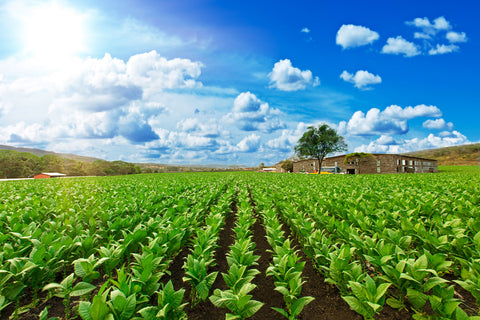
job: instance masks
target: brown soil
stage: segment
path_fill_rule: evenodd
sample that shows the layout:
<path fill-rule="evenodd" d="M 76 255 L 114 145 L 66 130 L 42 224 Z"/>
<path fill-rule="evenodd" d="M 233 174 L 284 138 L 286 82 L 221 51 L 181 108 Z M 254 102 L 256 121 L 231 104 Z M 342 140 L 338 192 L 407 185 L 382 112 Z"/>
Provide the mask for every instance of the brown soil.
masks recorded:
<path fill-rule="evenodd" d="M 276 311 L 270 308 L 275 307 L 282 308 L 284 305 L 283 296 L 278 292 L 274 290 L 275 286 L 272 277 L 266 277 L 266 271 L 270 264 L 273 260 L 271 252 L 267 252 L 267 250 L 272 250 L 266 238 L 266 233 L 258 218 L 253 226 L 253 241 L 255 242 L 256 246 L 255 254 L 259 255 L 258 266 L 256 267 L 260 272 L 254 279 L 253 283 L 257 285 L 257 288 L 252 291 L 253 299 L 264 303 L 261 309 L 251 317 L 251 319 L 260 320 L 270 320 L 280 319 L 282 316 Z"/>
<path fill-rule="evenodd" d="M 228 288 L 221 275 L 222 272 L 227 273 L 228 271 L 228 264 L 226 258 L 229 248 L 234 242 L 234 230 L 235 220 L 234 216 L 237 209 L 236 204 L 232 204 L 232 209 L 233 213 L 230 213 L 226 218 L 225 225 L 219 234 L 218 247 L 215 253 L 215 260 L 217 264 L 212 268 L 212 272 L 218 271 L 218 274 L 214 283 L 211 289 L 211 295 L 214 289 L 228 290 Z M 227 309 L 222 309 L 214 306 L 208 298 L 205 302 L 202 301 L 192 308 L 189 304 L 185 310 L 189 319 L 195 320 L 210 319 L 225 319 L 225 314 L 227 313 Z M 184 298 L 185 302 L 188 301 L 191 289 L 188 283 L 183 286 L 187 289 L 186 290 Z M 183 273 L 183 268 L 182 270 L 177 272 Z"/>
<path fill-rule="evenodd" d="M 337 288 L 326 283 L 324 277 L 315 269 L 311 260 L 306 256 L 302 250 L 299 250 L 299 254 L 306 263 L 302 275 L 308 279 L 303 286 L 302 295 L 306 295 L 314 297 L 316 299 L 305 307 L 299 319 L 317 319 L 316 317 L 323 319 L 330 319 L 334 320 L 347 319 L 356 319 L 361 320 L 363 317 L 351 309 L 347 303 L 342 298 Z M 385 304 L 381 312 L 374 317 L 378 320 L 395 320 L 412 319 L 412 314 L 406 310 L 400 310 L 394 309 Z M 293 240 L 292 243 L 296 248 L 302 248 L 295 237 L 290 236 L 291 230 L 284 224 L 284 230 L 289 237 Z"/>
<path fill-rule="evenodd" d="M 471 293 L 462 288 L 461 286 L 456 283 L 452 282 L 454 281 L 452 280 L 459 279 L 452 274 L 446 274 L 442 277 L 450 281 L 454 285 L 455 289 L 455 298 L 458 298 L 462 300 L 462 302 L 459 306 L 470 316 L 474 316 L 478 315 L 479 309 L 477 305 L 476 300 L 471 294 Z"/>

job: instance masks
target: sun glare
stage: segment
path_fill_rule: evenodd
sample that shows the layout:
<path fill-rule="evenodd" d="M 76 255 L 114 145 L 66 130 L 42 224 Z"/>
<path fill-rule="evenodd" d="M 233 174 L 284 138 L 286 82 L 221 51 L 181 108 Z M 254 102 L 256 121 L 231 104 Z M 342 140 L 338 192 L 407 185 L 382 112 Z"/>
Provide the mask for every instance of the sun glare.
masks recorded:
<path fill-rule="evenodd" d="M 83 19 L 82 15 L 69 8 L 60 7 L 54 3 L 49 5 L 33 8 L 24 21 L 24 44 L 26 53 L 45 59 L 60 60 L 71 58 L 84 49 L 84 44 Z"/>

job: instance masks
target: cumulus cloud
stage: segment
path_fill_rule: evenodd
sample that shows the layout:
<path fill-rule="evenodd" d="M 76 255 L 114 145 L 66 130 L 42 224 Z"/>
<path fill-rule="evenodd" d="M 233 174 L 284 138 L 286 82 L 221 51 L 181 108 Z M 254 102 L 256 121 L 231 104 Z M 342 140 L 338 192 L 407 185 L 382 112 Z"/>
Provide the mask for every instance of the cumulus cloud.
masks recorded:
<path fill-rule="evenodd" d="M 307 34 L 311 32 L 311 30 L 309 28 L 305 27 L 303 28 L 302 28 L 301 32 L 303 33 L 307 33 Z"/>
<path fill-rule="evenodd" d="M 298 68 L 294 67 L 289 59 L 285 59 L 279 61 L 275 64 L 271 73 L 269 73 L 270 83 L 271 83 L 270 88 L 275 88 L 282 91 L 291 91 L 304 90 L 308 85 L 316 86 L 320 84 L 318 77 L 313 78 L 311 70 L 305 70 L 303 71 Z"/>
<path fill-rule="evenodd" d="M 292 151 L 295 145 L 306 130 L 307 126 L 305 123 L 301 122 L 297 124 L 296 130 L 288 129 L 282 130 L 281 135 L 278 137 L 267 141 L 266 146 L 271 149 L 275 150 L 275 152 L 279 152 L 288 153 Z"/>
<path fill-rule="evenodd" d="M 453 123 L 451 122 L 447 122 L 442 118 L 438 119 L 434 119 L 436 120 L 429 119 L 424 122 L 422 126 L 425 128 L 429 129 L 442 130 L 452 130 L 453 128 Z"/>
<path fill-rule="evenodd" d="M 429 55 L 438 55 L 450 53 L 460 50 L 458 46 L 453 44 L 447 45 L 442 44 L 442 45 L 437 44 L 435 48 L 431 48 L 428 52 Z"/>
<path fill-rule="evenodd" d="M 465 42 L 468 40 L 466 35 L 465 32 L 457 33 L 459 32 L 449 31 L 451 32 L 447 32 L 446 36 L 447 40 L 451 43 L 456 43 Z"/>
<path fill-rule="evenodd" d="M 456 32 L 451 30 L 452 28 L 451 23 L 443 17 L 439 17 L 433 20 L 433 24 L 427 17 L 423 18 L 417 18 L 412 21 L 407 21 L 406 24 L 420 29 L 422 31 L 414 32 L 414 38 L 424 40 L 424 45 L 429 55 L 433 55 L 446 54 L 459 51 L 459 47 L 455 44 L 465 42 L 468 40 L 465 32 Z M 442 44 L 437 42 L 446 39 L 448 40 L 450 44 Z"/>
<path fill-rule="evenodd" d="M 377 84 L 381 83 L 382 81 L 381 77 L 379 75 L 375 75 L 366 71 L 362 70 L 358 70 L 355 74 L 352 74 L 344 70 L 340 76 L 340 78 L 347 82 L 353 83 L 355 87 L 360 89 L 362 90 L 366 90 L 371 89 L 370 85 Z"/>
<path fill-rule="evenodd" d="M 400 107 L 401 106 L 393 105 L 388 107 L 384 110 L 383 114 L 387 117 L 398 119 L 412 119 L 418 117 L 442 117 L 442 112 L 438 107 L 434 106 L 429 106 L 422 104 L 423 105 L 418 105 L 414 107 L 409 106 L 404 108 Z"/>
<path fill-rule="evenodd" d="M 257 130 L 269 133 L 285 127 L 285 124 L 276 117 L 282 114 L 278 109 L 271 108 L 267 103 L 263 102 L 250 92 L 242 92 L 236 98 L 232 110 L 225 118 L 228 122 L 234 122 L 241 130 L 248 131 L 257 131 Z"/>
<path fill-rule="evenodd" d="M 356 111 L 348 122 L 340 122 L 339 127 L 339 132 L 345 133 L 351 135 L 367 136 L 380 135 L 401 135 L 406 134 L 409 130 L 409 128 L 407 120 L 419 117 L 440 117 L 442 114 L 440 110 L 435 106 L 417 105 L 419 106 L 402 108 L 400 106 L 392 105 L 382 111 L 376 108 L 371 108 L 366 114 L 361 111 Z"/>
<path fill-rule="evenodd" d="M 257 151 L 260 145 L 260 136 L 253 134 L 251 134 L 243 139 L 237 144 L 235 149 L 236 151 L 249 153 Z"/>
<path fill-rule="evenodd" d="M 439 148 L 465 144 L 470 143 L 470 141 L 464 135 L 457 131 L 445 132 L 438 135 L 430 134 L 424 138 L 416 138 L 397 141 L 393 140 L 393 138 L 387 136 L 383 136 L 378 139 L 373 141 L 368 144 L 357 147 L 354 151 L 357 152 L 382 153 L 401 153 L 426 149 Z"/>
<path fill-rule="evenodd" d="M 429 35 L 433 35 L 442 30 L 447 30 L 451 29 L 451 27 L 450 22 L 448 22 L 443 16 L 437 18 L 433 20 L 432 24 L 429 19 L 427 17 L 421 18 L 416 18 L 412 21 L 407 21 L 406 24 L 409 25 L 422 29 L 423 33 Z"/>
<path fill-rule="evenodd" d="M 190 88 L 201 86 L 195 79 L 200 76 L 202 64 L 185 59 L 176 59 L 168 60 L 162 57 L 155 51 L 132 56 L 126 63 L 122 59 L 113 58 L 107 53 L 102 59 L 88 58 L 84 60 L 75 60 L 77 64 L 70 66 L 70 72 L 56 73 L 51 76 L 51 80 L 54 84 L 56 98 L 52 105 L 58 109 L 67 108 L 86 109 L 94 111 L 102 111 L 114 109 L 127 104 L 132 101 L 139 100 L 154 93 L 167 89 Z"/>
<path fill-rule="evenodd" d="M 342 46 L 343 49 L 362 46 L 365 45 L 370 44 L 379 39 L 379 35 L 377 32 L 373 31 L 366 27 L 349 24 L 347 25 L 342 25 L 337 32 L 336 39 L 336 44 Z"/>
<path fill-rule="evenodd" d="M 215 119 L 211 119 L 206 121 L 203 121 L 198 118 L 187 118 L 182 120 L 177 124 L 177 128 L 181 131 L 189 133 L 193 133 L 202 136 L 211 138 L 215 138 L 220 136 L 222 132 L 221 126 L 217 123 Z"/>
<path fill-rule="evenodd" d="M 413 43 L 406 40 L 402 36 L 398 36 L 395 38 L 391 37 L 387 39 L 387 44 L 383 46 L 382 50 L 381 52 L 385 54 L 393 54 L 398 55 L 402 54 L 406 57 L 412 57 L 420 54 L 421 53 L 418 47 Z"/>

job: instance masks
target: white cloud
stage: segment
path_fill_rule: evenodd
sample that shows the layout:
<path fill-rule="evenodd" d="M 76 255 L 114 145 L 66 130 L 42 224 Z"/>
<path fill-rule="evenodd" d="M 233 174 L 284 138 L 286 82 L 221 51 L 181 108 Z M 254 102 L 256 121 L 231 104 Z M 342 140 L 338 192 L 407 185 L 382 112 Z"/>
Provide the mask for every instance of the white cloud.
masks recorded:
<path fill-rule="evenodd" d="M 270 83 L 271 83 L 270 88 L 276 88 L 282 91 L 291 91 L 304 90 L 308 85 L 316 86 L 320 84 L 318 77 L 313 78 L 311 70 L 307 70 L 301 71 L 300 69 L 293 67 L 291 62 L 288 58 L 277 62 L 274 66 L 271 73 L 269 73 Z"/>
<path fill-rule="evenodd" d="M 431 40 L 432 38 L 432 36 L 428 34 L 421 32 L 415 32 L 414 34 L 414 38 L 417 39 Z"/>
<path fill-rule="evenodd" d="M 302 29 L 301 32 L 303 33 L 307 33 L 307 34 L 311 32 L 312 31 L 308 28 L 306 27 Z"/>
<path fill-rule="evenodd" d="M 451 28 L 451 26 L 449 22 L 442 16 L 435 19 L 434 22 L 433 27 L 437 30 L 447 30 Z"/>
<path fill-rule="evenodd" d="M 369 85 L 378 84 L 382 82 L 382 81 L 381 77 L 379 75 L 375 75 L 366 71 L 362 70 L 358 70 L 355 74 L 352 74 L 344 70 L 340 76 L 340 78 L 347 82 L 353 83 L 355 87 L 363 90 L 367 90 L 370 89 Z"/>
<path fill-rule="evenodd" d="M 338 31 L 336 37 L 336 44 L 342 46 L 343 49 L 354 47 L 357 47 L 365 45 L 370 44 L 379 39 L 379 35 L 377 32 L 373 31 L 366 27 L 349 24 L 347 25 L 342 25 Z"/>
<path fill-rule="evenodd" d="M 253 134 L 251 134 L 243 139 L 237 144 L 235 149 L 236 151 L 249 153 L 257 151 L 260 145 L 260 136 Z"/>
<path fill-rule="evenodd" d="M 367 136 L 376 135 L 390 135 L 392 134 L 401 135 L 405 134 L 409 131 L 408 120 L 419 117 L 439 117 L 443 114 L 437 107 L 433 106 L 420 105 L 413 107 L 402 108 L 395 105 L 387 107 L 384 111 L 374 108 L 370 109 L 366 114 L 361 111 L 356 111 L 348 122 L 341 122 L 339 125 L 339 132 L 345 133 L 351 135 Z"/>
<path fill-rule="evenodd" d="M 434 55 L 445 54 L 455 52 L 459 50 L 459 47 L 454 43 L 460 43 L 465 42 L 468 40 L 465 32 L 448 31 L 452 29 L 450 22 L 443 17 L 439 17 L 433 20 L 432 24 L 429 19 L 425 17 L 426 18 L 417 18 L 412 21 L 407 21 L 406 24 L 419 28 L 421 32 L 414 32 L 414 38 L 424 40 L 425 47 L 428 49 L 428 55 Z M 437 43 L 440 39 L 447 39 L 450 43 L 449 45 Z M 416 52 L 411 48 L 410 48 L 411 52 Z M 442 34 L 442 38 L 439 35 Z M 446 38 L 443 38 L 444 34 Z"/>
<path fill-rule="evenodd" d="M 414 107 L 409 106 L 404 108 L 399 107 L 401 106 L 393 105 L 388 107 L 383 111 L 384 115 L 391 118 L 400 119 L 412 119 L 418 117 L 442 117 L 442 112 L 438 107 L 434 106 L 427 106 L 423 104 L 422 105 L 418 105 Z"/>
<path fill-rule="evenodd" d="M 450 53 L 460 50 L 458 46 L 453 44 L 447 45 L 442 44 L 442 45 L 437 44 L 435 48 L 430 49 L 428 52 L 429 55 L 438 55 Z"/>
<path fill-rule="evenodd" d="M 250 92 L 244 92 L 239 94 L 236 98 L 231 112 L 224 117 L 226 121 L 235 123 L 241 130 L 248 131 L 257 131 L 257 130 L 269 133 L 279 129 L 285 128 L 285 124 L 276 117 L 282 114 L 280 110 L 272 108 L 267 103 L 263 102 Z"/>
<path fill-rule="evenodd" d="M 402 54 L 406 57 L 412 57 L 420 54 L 419 48 L 413 43 L 406 40 L 402 36 L 398 36 L 395 38 L 391 38 L 393 37 L 388 38 L 386 46 L 384 45 L 381 52 L 387 54 L 395 54 L 397 55 Z"/>
<path fill-rule="evenodd" d="M 384 153 L 401 153 L 435 148 L 439 148 L 467 144 L 471 142 L 464 135 L 457 131 L 447 132 L 438 135 L 430 134 L 425 138 L 419 138 L 407 139 L 399 141 L 396 141 L 391 138 L 383 136 L 378 139 L 371 142 L 367 145 L 362 145 L 354 149 L 355 152 Z"/>
<path fill-rule="evenodd" d="M 448 122 L 448 123 L 442 118 L 438 119 L 434 119 L 436 120 L 429 119 L 424 122 L 422 126 L 425 128 L 439 130 L 452 130 L 453 128 L 453 124 L 452 122 Z"/>
<path fill-rule="evenodd" d="M 295 145 L 306 130 L 307 126 L 304 122 L 299 122 L 295 130 L 288 129 L 282 130 L 282 134 L 278 137 L 267 141 L 266 146 L 278 152 L 283 152 L 285 153 L 292 152 Z"/>
<path fill-rule="evenodd" d="M 459 32 L 449 31 L 446 35 L 447 40 L 451 43 L 456 43 L 465 42 L 468 40 L 466 35 L 465 32 L 457 33 Z"/>
<path fill-rule="evenodd" d="M 435 19 L 434 20 L 432 24 L 429 19 L 427 17 L 421 18 L 416 18 L 412 21 L 407 21 L 406 23 L 407 25 L 411 25 L 416 27 L 422 29 L 423 34 L 431 35 L 435 35 L 438 32 L 443 30 L 443 31 L 451 29 L 451 26 L 449 22 L 442 16 Z"/>
<path fill-rule="evenodd" d="M 122 59 L 112 58 L 108 53 L 101 59 L 88 58 L 84 60 L 76 59 L 74 64 L 70 65 L 69 70 L 53 73 L 49 79 L 53 84 L 55 98 L 51 106 L 56 110 L 68 108 L 85 109 L 95 111 L 102 111 L 115 109 L 125 105 L 132 101 L 140 100 L 167 89 L 190 88 L 201 87 L 201 83 L 194 80 L 200 76 L 202 64 L 185 59 L 176 59 L 168 60 L 162 57 L 155 51 L 132 56 L 126 63 Z"/>
<path fill-rule="evenodd" d="M 202 120 L 198 118 L 186 118 L 177 123 L 177 127 L 182 131 L 189 133 L 194 133 L 200 136 L 215 138 L 220 136 L 222 134 L 222 130 L 220 126 L 217 122 L 216 119 Z"/>

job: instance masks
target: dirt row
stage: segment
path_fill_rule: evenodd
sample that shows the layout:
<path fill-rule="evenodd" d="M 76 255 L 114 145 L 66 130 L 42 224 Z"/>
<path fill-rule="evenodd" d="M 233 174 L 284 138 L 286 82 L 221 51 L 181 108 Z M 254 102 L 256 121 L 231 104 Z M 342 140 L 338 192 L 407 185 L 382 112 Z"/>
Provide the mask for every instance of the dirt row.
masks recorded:
<path fill-rule="evenodd" d="M 314 297 L 316 299 L 306 306 L 298 319 L 324 319 L 329 320 L 346 319 L 361 320 L 362 316 L 350 309 L 348 305 L 341 297 L 337 289 L 325 282 L 323 277 L 316 271 L 311 261 L 299 249 L 299 254 L 306 263 L 302 275 L 306 281 L 302 288 L 302 295 Z M 278 312 L 274 311 L 271 307 L 285 307 L 282 295 L 274 290 L 275 286 L 272 278 L 265 275 L 268 267 L 272 261 L 271 247 L 267 241 L 265 230 L 257 215 L 253 230 L 253 240 L 256 246 L 255 253 L 260 256 L 257 268 L 260 272 L 252 282 L 258 286 L 252 291 L 253 299 L 263 302 L 264 306 L 250 319 L 256 320 L 273 320 L 283 318 Z M 212 271 L 219 271 L 218 276 L 211 290 L 218 289 L 224 290 L 228 289 L 220 273 L 228 273 L 228 265 L 226 259 L 226 255 L 234 241 L 234 233 L 236 206 L 235 203 L 232 207 L 233 212 L 227 216 L 225 226 L 220 233 L 219 246 L 216 251 L 216 258 L 217 264 Z M 187 306 L 186 311 L 189 319 L 197 320 L 206 319 L 224 319 L 228 310 L 216 308 L 208 299 L 194 307 Z M 185 288 L 185 302 L 189 298 L 190 288 L 188 284 L 183 283 L 182 279 L 184 272 L 182 267 L 190 249 L 185 248 L 176 258 L 170 269 L 175 289 Z M 400 312 L 387 306 L 376 319 L 410 319 L 411 315 L 405 311 Z M 295 238 L 291 236 L 290 230 L 284 225 L 285 236 L 290 238 L 296 249 L 302 248 Z M 255 212 L 255 203 L 251 203 Z"/>
<path fill-rule="evenodd" d="M 353 311 L 341 297 L 337 289 L 324 281 L 324 277 L 315 270 L 311 260 L 304 255 L 303 251 L 299 250 L 298 253 L 306 263 L 302 275 L 306 281 L 302 288 L 302 295 L 315 297 L 313 301 L 305 307 L 298 319 L 324 319 L 329 320 L 346 319 L 361 320 L 362 316 Z M 266 271 L 272 260 L 271 248 L 266 238 L 266 233 L 260 219 L 255 211 L 255 203 L 251 201 L 252 206 L 256 219 L 253 229 L 253 241 L 256 245 L 255 254 L 260 256 L 257 268 L 260 272 L 252 282 L 258 286 L 252 291 L 253 299 L 263 302 L 264 306 L 250 319 L 259 320 L 282 319 L 281 315 L 271 307 L 285 307 L 282 295 L 274 290 L 275 286 L 272 277 L 266 277 Z M 211 292 L 215 289 L 228 290 L 221 274 L 228 272 L 228 264 L 226 258 L 229 248 L 234 242 L 234 230 L 237 207 L 235 201 L 231 207 L 231 211 L 226 218 L 225 224 L 219 235 L 218 247 L 215 253 L 216 264 L 211 271 L 218 271 L 218 275 L 212 287 Z M 184 275 L 183 265 L 190 251 L 190 246 L 184 246 L 180 252 L 175 258 L 169 268 L 170 277 L 165 277 L 161 282 L 166 282 L 171 279 L 175 289 L 185 288 L 184 302 L 188 302 L 191 289 L 189 283 L 184 283 L 182 279 Z M 223 320 L 228 310 L 216 307 L 208 299 L 193 307 L 188 304 L 185 310 L 189 319 L 196 320 L 210 319 L 215 320 Z M 64 307 L 61 299 L 53 298 L 22 315 L 17 319 L 38 319 L 38 314 L 46 305 L 50 305 L 49 316 L 55 316 L 64 319 Z M 383 310 L 376 318 L 381 320 L 388 319 L 411 319 L 411 314 L 405 311 L 398 311 L 386 305 Z M 285 236 L 291 239 L 293 246 L 297 249 L 302 248 L 284 222 L 283 225 Z M 74 314 L 79 301 L 71 301 L 70 307 Z M 8 319 L 7 312 L 1 319 Z"/>

